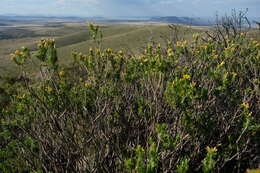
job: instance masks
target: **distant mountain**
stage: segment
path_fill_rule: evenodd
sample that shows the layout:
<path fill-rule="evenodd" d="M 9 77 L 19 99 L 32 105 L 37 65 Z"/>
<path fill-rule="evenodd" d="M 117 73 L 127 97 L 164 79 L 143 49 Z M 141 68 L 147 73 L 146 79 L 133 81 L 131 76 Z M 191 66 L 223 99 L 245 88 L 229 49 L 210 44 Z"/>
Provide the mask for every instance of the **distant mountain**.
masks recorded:
<path fill-rule="evenodd" d="M 201 18 L 185 17 L 169 16 L 165 16 L 167 17 L 153 17 L 152 16 L 151 21 L 160 22 L 176 24 L 181 24 L 192 25 L 203 26 L 208 25 L 212 25 L 212 21 L 211 23 L 210 19 L 205 18 Z"/>
<path fill-rule="evenodd" d="M 8 26 L 8 25 L 4 23 L 0 23 L 0 26 Z"/>

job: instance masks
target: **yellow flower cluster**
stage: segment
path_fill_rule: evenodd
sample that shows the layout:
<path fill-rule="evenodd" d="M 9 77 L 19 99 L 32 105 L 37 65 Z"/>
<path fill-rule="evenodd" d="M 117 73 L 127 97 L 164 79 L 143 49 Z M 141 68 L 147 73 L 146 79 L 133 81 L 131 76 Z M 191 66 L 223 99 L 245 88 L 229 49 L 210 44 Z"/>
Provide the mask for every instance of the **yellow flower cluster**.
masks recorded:
<path fill-rule="evenodd" d="M 258 44 L 258 41 L 257 40 L 253 40 L 252 43 L 252 44 L 256 44 L 254 45 Z"/>
<path fill-rule="evenodd" d="M 172 57 L 174 54 L 172 49 L 170 48 L 168 48 L 167 52 L 168 56 Z"/>
<path fill-rule="evenodd" d="M 64 71 L 60 71 L 59 74 L 60 76 L 64 76 L 65 74 L 65 72 Z"/>
<path fill-rule="evenodd" d="M 246 173 L 260 173 L 260 169 L 248 169 L 247 168 Z"/>
<path fill-rule="evenodd" d="M 219 65 L 220 67 L 224 65 L 225 63 L 223 60 Z"/>
<path fill-rule="evenodd" d="M 196 86 L 196 82 L 193 81 L 190 85 L 190 86 L 194 88 Z"/>
<path fill-rule="evenodd" d="M 49 87 L 47 87 L 46 90 L 48 92 L 52 92 L 53 90 L 53 88 Z"/>
<path fill-rule="evenodd" d="M 214 56 L 213 54 L 213 59 L 217 59 L 218 57 L 218 55 L 216 53 Z"/>
<path fill-rule="evenodd" d="M 107 52 L 105 53 L 111 54 L 112 53 L 112 49 L 111 48 L 107 48 L 105 51 Z"/>
<path fill-rule="evenodd" d="M 81 52 L 78 54 L 81 58 L 83 55 L 83 53 Z"/>
<path fill-rule="evenodd" d="M 119 49 L 118 54 L 122 56 L 124 53 L 121 49 L 120 51 Z"/>
<path fill-rule="evenodd" d="M 231 72 L 231 73 L 235 78 L 237 75 L 237 73 L 235 72 Z"/>
<path fill-rule="evenodd" d="M 16 96 L 18 99 L 24 99 L 25 98 L 25 94 Z"/>
<path fill-rule="evenodd" d="M 216 153 L 217 152 L 217 148 L 215 147 L 211 147 L 207 146 L 206 149 L 208 153 Z"/>
<path fill-rule="evenodd" d="M 229 52 L 234 52 L 235 50 L 235 48 L 231 46 L 233 45 L 234 47 L 234 44 L 233 44 L 229 47 L 225 48 L 226 53 L 227 52 L 231 51 Z"/>
<path fill-rule="evenodd" d="M 188 80 L 192 77 L 190 75 L 186 74 L 184 76 L 183 74 L 182 80 Z"/>
<path fill-rule="evenodd" d="M 143 61 L 145 63 L 149 61 L 146 57 Z"/>
<path fill-rule="evenodd" d="M 206 43 L 205 45 L 201 45 L 200 47 L 205 50 L 208 49 L 208 45 Z"/>
<path fill-rule="evenodd" d="M 97 48 L 96 51 L 97 54 L 100 54 L 101 53 L 100 49 Z"/>
<path fill-rule="evenodd" d="M 40 48 L 46 48 L 49 46 L 47 45 L 54 44 L 55 40 L 53 39 L 43 39 L 38 43 L 37 47 Z"/>
<path fill-rule="evenodd" d="M 249 109 L 249 104 L 247 103 L 242 103 L 241 106 L 242 107 L 246 109 Z"/>
<path fill-rule="evenodd" d="M 22 54 L 22 51 L 18 50 L 16 50 L 14 54 L 18 56 Z"/>
<path fill-rule="evenodd" d="M 252 40 L 252 44 L 256 47 L 260 47 L 260 43 L 256 40 Z"/>
<path fill-rule="evenodd" d="M 90 87 L 92 85 L 91 82 L 87 81 L 86 81 L 84 85 L 86 87 Z"/>
<path fill-rule="evenodd" d="M 198 33 L 196 33 L 191 36 L 195 39 L 197 39 L 200 35 Z"/>
<path fill-rule="evenodd" d="M 185 41 L 178 41 L 176 44 L 177 47 L 183 47 L 187 46 L 188 43 L 187 40 L 183 40 Z"/>
<path fill-rule="evenodd" d="M 19 50 L 14 51 L 16 52 L 10 54 L 10 55 L 12 58 L 16 56 L 19 56 L 23 54 L 23 52 Z"/>

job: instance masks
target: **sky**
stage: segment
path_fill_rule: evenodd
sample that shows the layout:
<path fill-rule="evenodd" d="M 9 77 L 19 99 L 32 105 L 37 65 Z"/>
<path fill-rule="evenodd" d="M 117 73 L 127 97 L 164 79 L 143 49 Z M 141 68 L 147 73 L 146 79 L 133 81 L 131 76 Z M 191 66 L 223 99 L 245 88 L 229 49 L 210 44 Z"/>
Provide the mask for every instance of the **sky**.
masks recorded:
<path fill-rule="evenodd" d="M 113 17 L 134 16 L 132 17 L 143 16 L 179 16 L 202 17 L 214 17 L 218 13 L 219 15 L 226 14 L 230 14 L 232 9 L 241 10 L 249 9 L 248 17 L 260 17 L 260 0 L 1 0 L 0 14 L 34 15 L 64 16 L 76 16 L 89 17 L 94 16 Z"/>

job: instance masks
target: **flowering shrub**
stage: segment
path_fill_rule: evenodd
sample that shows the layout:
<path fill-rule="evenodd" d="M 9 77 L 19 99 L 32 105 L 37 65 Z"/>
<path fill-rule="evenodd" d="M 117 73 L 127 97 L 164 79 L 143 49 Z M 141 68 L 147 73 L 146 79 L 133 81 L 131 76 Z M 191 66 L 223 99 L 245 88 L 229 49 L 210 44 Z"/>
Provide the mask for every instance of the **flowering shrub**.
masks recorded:
<path fill-rule="evenodd" d="M 27 48 L 23 48 L 11 55 L 14 62 L 23 69 L 23 64 L 34 58 L 39 59 L 41 64 L 39 72 L 41 76 L 36 82 L 28 77 L 25 69 L 21 81 L 14 84 L 15 88 L 12 92 L 7 86 L 4 93 L 9 95 L 9 100 L 1 109 L 0 139 L 1 143 L 0 158 L 0 172 L 97 172 L 133 172 L 144 173 L 167 172 L 245 172 L 247 168 L 257 168 L 259 164 L 259 155 L 260 127 L 259 110 L 260 44 L 256 41 L 249 40 L 242 34 L 238 37 L 227 40 L 228 45 L 221 42 L 216 42 L 195 33 L 193 42 L 181 41 L 174 43 L 170 43 L 165 47 L 153 44 L 148 45 L 141 56 L 128 55 L 123 52 L 110 49 L 93 48 L 86 54 L 73 52 L 74 64 L 69 68 L 63 68 L 59 66 L 54 40 L 40 40 L 37 53 L 31 53 Z M 94 40 L 99 34 L 98 27 L 92 26 L 94 33 Z"/>

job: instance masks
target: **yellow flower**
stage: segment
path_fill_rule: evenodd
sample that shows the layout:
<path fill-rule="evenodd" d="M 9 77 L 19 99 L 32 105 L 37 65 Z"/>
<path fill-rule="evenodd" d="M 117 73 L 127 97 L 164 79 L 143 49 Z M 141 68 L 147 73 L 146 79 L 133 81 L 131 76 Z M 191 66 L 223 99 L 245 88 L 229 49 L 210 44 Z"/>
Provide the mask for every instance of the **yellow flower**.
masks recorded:
<path fill-rule="evenodd" d="M 186 74 L 184 75 L 183 75 L 182 79 L 184 80 L 188 80 L 192 77 L 190 75 Z"/>
<path fill-rule="evenodd" d="M 112 49 L 111 48 L 107 48 L 106 51 L 106 53 L 110 54 L 111 52 L 112 54 Z"/>
<path fill-rule="evenodd" d="M 247 103 L 242 103 L 241 106 L 242 107 L 246 109 L 249 109 L 249 104 Z"/>
<path fill-rule="evenodd" d="M 215 147 L 211 147 L 207 146 L 206 149 L 208 153 L 216 153 L 217 152 L 217 148 Z"/>
<path fill-rule="evenodd" d="M 172 85 L 173 86 L 175 86 L 175 82 L 173 80 Z"/>
<path fill-rule="evenodd" d="M 237 73 L 233 72 L 230 73 L 235 77 L 237 76 Z"/>
<path fill-rule="evenodd" d="M 123 51 L 121 50 L 119 50 L 118 53 L 119 55 L 123 55 Z"/>
<path fill-rule="evenodd" d="M 181 42 L 178 41 L 176 44 L 177 47 L 180 47 L 182 45 Z"/>
<path fill-rule="evenodd" d="M 260 173 L 260 169 L 250 169 L 252 170 L 248 169 L 247 168 L 246 173 Z"/>
<path fill-rule="evenodd" d="M 65 72 L 64 71 L 60 71 L 59 74 L 60 76 L 64 76 L 65 74 Z"/>
<path fill-rule="evenodd" d="M 97 48 L 96 51 L 97 55 L 98 54 L 100 53 L 100 49 Z"/>
<path fill-rule="evenodd" d="M 201 48 L 206 50 L 208 47 L 208 45 L 202 45 Z"/>
<path fill-rule="evenodd" d="M 20 50 L 16 50 L 14 54 L 17 56 L 21 55 L 21 51 Z"/>
<path fill-rule="evenodd" d="M 225 63 L 223 60 L 220 64 L 220 66 L 223 66 Z"/>
<path fill-rule="evenodd" d="M 199 35 L 200 34 L 196 33 L 191 36 L 195 39 L 199 37 Z"/>
<path fill-rule="evenodd" d="M 257 43 L 258 45 L 258 41 L 254 40 L 251 42 L 256 45 Z"/>
<path fill-rule="evenodd" d="M 83 55 L 83 53 L 81 52 L 78 54 L 81 58 Z"/>
<path fill-rule="evenodd" d="M 196 86 L 196 82 L 193 81 L 190 85 L 191 87 L 195 87 Z"/>
<path fill-rule="evenodd" d="M 146 57 L 146 59 L 144 59 L 144 62 L 148 62 L 149 61 Z"/>
<path fill-rule="evenodd" d="M 22 99 L 25 98 L 25 94 L 17 96 L 18 99 Z"/>
<path fill-rule="evenodd" d="M 218 55 L 214 55 L 213 58 L 216 59 L 218 58 Z"/>
<path fill-rule="evenodd" d="M 46 90 L 48 92 L 52 92 L 53 90 L 53 88 L 49 87 L 47 87 Z"/>
<path fill-rule="evenodd" d="M 170 48 L 168 48 L 167 52 L 168 56 L 173 56 L 173 50 Z"/>
<path fill-rule="evenodd" d="M 91 86 L 91 83 L 87 81 L 86 81 L 84 85 L 86 86 L 84 87 L 88 87 Z"/>

